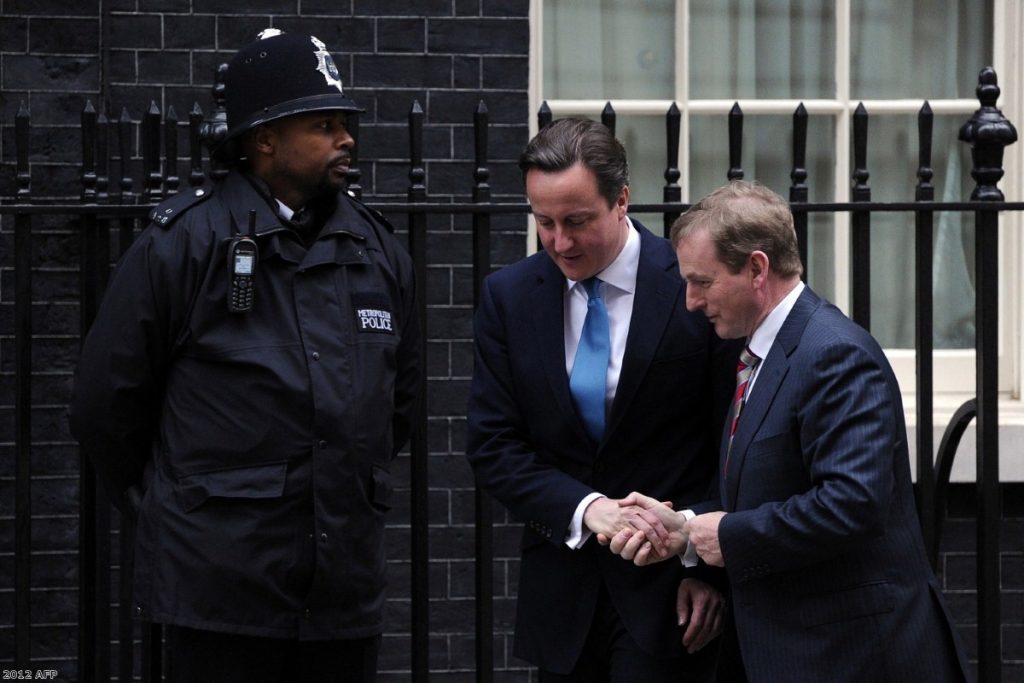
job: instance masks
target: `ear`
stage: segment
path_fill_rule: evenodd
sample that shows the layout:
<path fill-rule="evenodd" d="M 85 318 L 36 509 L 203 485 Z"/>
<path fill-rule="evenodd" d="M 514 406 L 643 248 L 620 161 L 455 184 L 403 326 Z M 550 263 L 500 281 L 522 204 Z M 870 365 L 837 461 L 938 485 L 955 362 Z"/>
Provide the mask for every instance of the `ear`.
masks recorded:
<path fill-rule="evenodd" d="M 623 188 L 617 200 L 615 206 L 617 211 L 618 219 L 622 220 L 628 211 L 630 190 L 628 185 L 623 187 Z"/>
<path fill-rule="evenodd" d="M 271 127 L 267 125 L 259 125 L 251 131 L 251 138 L 254 148 L 262 154 L 273 155 L 276 145 L 277 135 L 275 130 Z"/>
<path fill-rule="evenodd" d="M 749 263 L 752 280 L 756 286 L 763 286 L 767 279 L 768 273 L 770 269 L 770 263 L 768 257 L 763 251 L 755 250 L 749 257 Z"/>

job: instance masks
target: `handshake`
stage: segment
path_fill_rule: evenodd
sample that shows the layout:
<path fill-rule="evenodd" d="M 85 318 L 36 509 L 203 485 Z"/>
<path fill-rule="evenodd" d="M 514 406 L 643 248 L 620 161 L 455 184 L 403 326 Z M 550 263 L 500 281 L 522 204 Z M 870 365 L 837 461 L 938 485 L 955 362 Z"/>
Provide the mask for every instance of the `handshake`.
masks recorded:
<path fill-rule="evenodd" d="M 718 525 L 725 513 L 715 512 L 697 516 L 687 520 L 682 513 L 672 510 L 672 502 L 662 502 L 634 491 L 624 498 L 617 500 L 602 498 L 594 500 L 584 511 L 584 526 L 596 534 L 601 545 L 608 545 L 613 553 L 640 566 L 656 563 L 682 554 L 691 543 L 698 556 L 710 565 L 724 566 L 718 540 Z"/>

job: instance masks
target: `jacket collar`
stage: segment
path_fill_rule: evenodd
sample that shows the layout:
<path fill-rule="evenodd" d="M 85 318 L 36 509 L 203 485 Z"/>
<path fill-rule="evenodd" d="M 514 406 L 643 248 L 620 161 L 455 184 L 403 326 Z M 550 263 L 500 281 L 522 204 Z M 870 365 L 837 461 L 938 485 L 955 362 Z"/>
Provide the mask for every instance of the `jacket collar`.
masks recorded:
<path fill-rule="evenodd" d="M 301 264 L 304 269 L 327 263 L 341 264 L 370 263 L 364 247 L 371 235 L 365 222 L 344 194 L 339 191 L 334 211 L 307 250 L 298 234 L 284 223 L 268 201 L 240 171 L 233 171 L 224 179 L 220 194 L 232 220 L 232 235 L 249 234 L 249 210 L 255 211 L 255 234 L 261 250 L 261 259 L 276 256 L 293 263 Z"/>
<path fill-rule="evenodd" d="M 640 257 L 631 323 L 615 398 L 610 411 L 603 443 L 607 441 L 621 420 L 645 376 L 666 327 L 679 302 L 683 286 L 680 278 L 672 276 L 678 265 L 670 249 L 659 248 L 663 240 L 650 232 L 637 220 L 631 219 L 640 236 Z M 564 327 L 564 308 L 566 279 L 557 266 L 546 254 L 538 254 L 539 265 L 529 293 L 534 331 L 541 362 L 564 420 L 573 427 L 581 439 L 588 439 L 571 397 L 565 366 Z"/>
<path fill-rule="evenodd" d="M 790 369 L 790 358 L 798 347 L 811 315 L 822 305 L 822 301 L 809 287 L 805 287 L 781 327 L 759 371 L 756 381 L 741 415 L 729 455 L 729 473 L 720 477 L 722 500 L 726 510 L 732 510 L 746 453 L 753 439 L 757 435 L 783 381 Z M 728 446 L 728 429 L 732 419 L 731 409 L 723 433 L 720 454 L 720 463 L 724 466 Z"/>

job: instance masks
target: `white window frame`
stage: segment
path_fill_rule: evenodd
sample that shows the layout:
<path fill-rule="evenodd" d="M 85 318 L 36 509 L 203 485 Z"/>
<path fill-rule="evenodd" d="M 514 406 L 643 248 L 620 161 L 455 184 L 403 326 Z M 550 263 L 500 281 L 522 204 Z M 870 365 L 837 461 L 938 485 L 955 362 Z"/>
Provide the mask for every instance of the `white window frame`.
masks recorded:
<path fill-rule="evenodd" d="M 684 203 L 689 201 L 689 122 L 692 114 L 725 116 L 737 101 L 746 116 L 773 114 L 790 115 L 802 101 L 810 116 L 832 115 L 835 119 L 833 146 L 835 151 L 834 194 L 836 202 L 849 202 L 852 180 L 850 125 L 853 112 L 862 101 L 869 114 L 917 114 L 923 101 L 906 99 L 851 100 L 850 91 L 851 0 L 834 0 L 836 36 L 835 99 L 806 100 L 778 99 L 738 100 L 690 99 L 688 89 L 688 49 L 675 50 L 675 100 L 610 100 L 616 112 L 622 115 L 663 115 L 674 102 L 682 114 L 678 167 Z M 1024 244 L 1020 211 L 1002 214 L 1000 236 L 1001 272 L 999 297 L 1000 317 L 1000 424 L 1016 434 L 1002 433 L 1001 441 L 1010 436 L 1012 441 L 1001 447 L 1001 469 L 1004 479 L 1024 480 L 1024 462 L 1008 456 L 1024 449 L 1024 403 L 1021 399 L 1024 362 L 1024 267 Z M 1004 158 L 1005 175 L 999 185 L 1009 200 L 1024 201 L 1024 54 L 1019 36 L 1024 34 L 1024 0 L 993 0 L 993 62 L 1002 92 L 998 105 L 1023 138 L 1007 149 Z M 975 371 L 974 350 L 937 350 L 934 355 L 935 425 L 943 429 L 955 410 L 974 394 Z M 537 112 L 543 101 L 543 0 L 530 0 L 531 33 L 529 99 L 531 113 Z M 834 303 L 847 312 L 850 304 L 850 244 L 849 213 L 836 213 Z M 915 353 L 912 349 L 887 349 L 903 391 L 909 427 L 914 427 Z M 555 117 L 576 115 L 598 118 L 608 100 L 546 99 Z M 962 115 L 965 120 L 980 106 L 976 98 L 928 100 L 934 114 Z M 676 0 L 675 35 L 689 36 L 689 0 Z M 974 460 L 961 454 L 954 472 L 954 479 L 973 480 Z M 530 220 L 528 251 L 537 250 L 535 225 Z M 530 135 L 537 133 L 536 115 L 530 115 Z"/>

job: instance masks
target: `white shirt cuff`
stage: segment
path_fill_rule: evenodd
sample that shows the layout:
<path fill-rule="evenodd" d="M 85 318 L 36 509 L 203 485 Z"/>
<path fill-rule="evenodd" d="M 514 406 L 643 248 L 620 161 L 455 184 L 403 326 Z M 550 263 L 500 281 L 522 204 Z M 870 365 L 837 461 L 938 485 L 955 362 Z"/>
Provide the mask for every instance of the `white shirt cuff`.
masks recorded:
<path fill-rule="evenodd" d="M 684 551 L 679 557 L 684 567 L 693 567 L 698 565 L 698 556 L 695 547 L 688 542 Z M 692 510 L 689 509 L 685 509 L 677 512 L 681 515 L 688 521 L 696 516 Z"/>
<path fill-rule="evenodd" d="M 592 534 L 592 531 L 583 528 L 583 519 L 584 513 L 588 505 L 593 501 L 599 498 L 605 497 L 602 493 L 594 492 L 584 497 L 577 507 L 574 514 L 569 528 L 566 533 L 565 544 L 571 549 L 580 549 Z"/>

